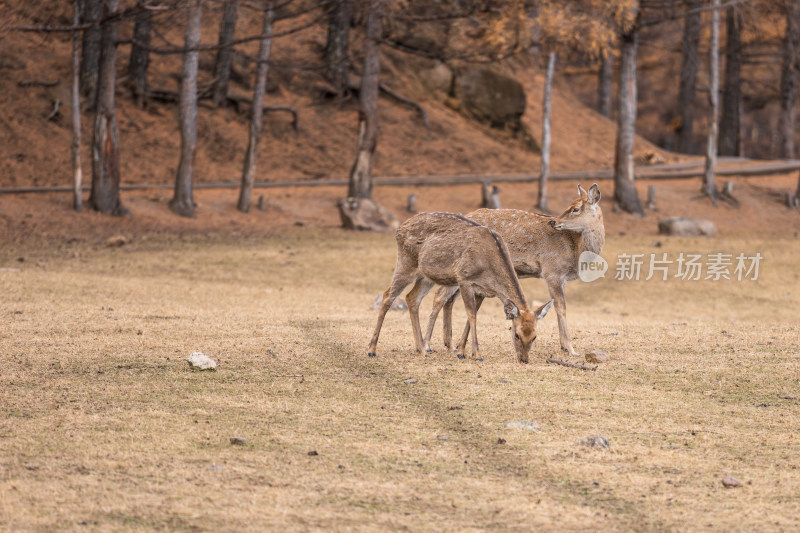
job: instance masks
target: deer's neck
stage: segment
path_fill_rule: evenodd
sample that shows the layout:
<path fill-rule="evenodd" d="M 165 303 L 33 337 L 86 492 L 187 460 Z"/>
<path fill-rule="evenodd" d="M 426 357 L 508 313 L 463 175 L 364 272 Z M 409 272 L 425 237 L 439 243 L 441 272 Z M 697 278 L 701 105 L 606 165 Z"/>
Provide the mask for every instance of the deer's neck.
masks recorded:
<path fill-rule="evenodd" d="M 578 242 L 578 254 L 579 254 L 585 251 L 589 251 L 599 255 L 603 248 L 605 237 L 604 227 L 601 223 L 599 227 L 586 229 L 579 235 Z"/>

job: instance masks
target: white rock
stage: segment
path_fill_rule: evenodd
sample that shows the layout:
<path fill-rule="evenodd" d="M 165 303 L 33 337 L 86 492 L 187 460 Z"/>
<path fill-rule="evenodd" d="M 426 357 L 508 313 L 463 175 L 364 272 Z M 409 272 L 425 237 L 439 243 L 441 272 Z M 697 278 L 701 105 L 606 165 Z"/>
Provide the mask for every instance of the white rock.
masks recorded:
<path fill-rule="evenodd" d="M 201 352 L 193 352 L 187 359 L 188 364 L 192 370 L 216 370 L 217 365 L 216 362 L 211 359 L 207 356 Z"/>
<path fill-rule="evenodd" d="M 609 448 L 610 445 L 607 439 L 599 435 L 589 435 L 579 440 L 578 444 L 587 446 L 592 447 L 605 448 Z"/>
<path fill-rule="evenodd" d="M 507 423 L 506 423 L 505 427 L 509 429 L 520 429 L 530 431 L 540 431 L 540 425 L 534 422 L 524 421 L 512 421 Z"/>

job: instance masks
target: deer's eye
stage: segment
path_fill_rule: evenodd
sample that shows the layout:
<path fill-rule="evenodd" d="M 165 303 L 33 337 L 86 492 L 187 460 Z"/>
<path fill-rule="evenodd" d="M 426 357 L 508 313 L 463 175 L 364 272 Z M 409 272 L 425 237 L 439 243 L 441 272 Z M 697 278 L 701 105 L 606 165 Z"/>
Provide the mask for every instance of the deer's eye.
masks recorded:
<path fill-rule="evenodd" d="M 514 334 L 516 339 L 519 340 L 520 340 L 520 338 L 519 334 L 515 332 Z"/>
<path fill-rule="evenodd" d="M 577 208 L 573 208 L 572 213 L 577 213 L 581 210 L 580 209 L 576 207 Z"/>

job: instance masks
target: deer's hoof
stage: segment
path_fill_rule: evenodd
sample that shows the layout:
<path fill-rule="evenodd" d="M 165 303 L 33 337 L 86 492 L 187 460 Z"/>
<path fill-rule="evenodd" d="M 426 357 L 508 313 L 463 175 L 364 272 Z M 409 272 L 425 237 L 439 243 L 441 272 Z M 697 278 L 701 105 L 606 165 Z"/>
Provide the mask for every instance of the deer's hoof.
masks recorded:
<path fill-rule="evenodd" d="M 483 362 L 485 360 L 481 357 L 477 357 L 475 360 L 479 362 Z"/>
<path fill-rule="evenodd" d="M 374 352 L 369 352 L 368 355 L 368 357 L 375 357 L 378 355 Z"/>
<path fill-rule="evenodd" d="M 464 354 L 460 353 L 458 353 L 457 356 L 458 359 L 464 359 L 467 357 Z"/>
<path fill-rule="evenodd" d="M 433 352 L 433 350 L 429 348 L 427 349 L 426 350 L 426 354 L 429 354 Z"/>

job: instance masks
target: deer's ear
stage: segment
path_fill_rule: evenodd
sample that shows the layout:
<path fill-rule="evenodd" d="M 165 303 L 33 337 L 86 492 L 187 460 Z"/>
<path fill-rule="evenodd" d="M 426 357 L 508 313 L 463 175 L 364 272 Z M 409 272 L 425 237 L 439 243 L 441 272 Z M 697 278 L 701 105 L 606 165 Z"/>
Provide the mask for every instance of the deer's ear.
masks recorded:
<path fill-rule="evenodd" d="M 580 198 L 586 195 L 586 192 L 583 190 L 581 185 L 579 183 L 577 187 L 578 189 L 578 197 Z"/>
<path fill-rule="evenodd" d="M 598 185 L 594 183 L 587 193 L 588 203 L 595 204 L 599 202 L 601 196 Z"/>
<path fill-rule="evenodd" d="M 507 320 L 512 320 L 520 316 L 519 308 L 510 300 L 506 300 L 504 305 L 504 309 L 506 316 Z"/>
<path fill-rule="evenodd" d="M 544 304 L 536 310 L 536 317 L 537 321 L 542 319 L 547 313 L 551 307 L 554 301 L 554 300 L 551 299 L 548 303 Z"/>

